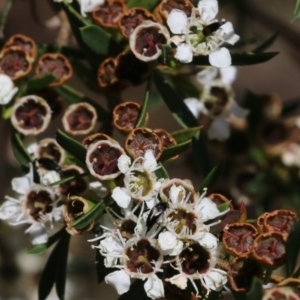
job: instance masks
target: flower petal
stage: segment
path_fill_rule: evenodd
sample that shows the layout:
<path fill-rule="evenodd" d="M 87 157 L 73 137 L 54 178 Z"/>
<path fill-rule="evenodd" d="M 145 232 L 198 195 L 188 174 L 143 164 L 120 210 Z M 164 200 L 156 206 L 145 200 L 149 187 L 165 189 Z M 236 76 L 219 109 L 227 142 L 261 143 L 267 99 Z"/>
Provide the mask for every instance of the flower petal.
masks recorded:
<path fill-rule="evenodd" d="M 227 139 L 230 135 L 230 127 L 228 122 L 224 119 L 215 119 L 211 124 L 207 132 L 209 139 L 215 139 L 219 141 L 222 141 Z"/>
<path fill-rule="evenodd" d="M 103 0 L 78 0 L 79 3 L 81 8 L 81 12 L 82 16 L 86 17 L 87 16 L 86 13 L 88 12 L 92 12 L 94 8 L 98 6 L 103 5 L 105 1 Z"/>
<path fill-rule="evenodd" d="M 111 196 L 116 202 L 119 206 L 123 208 L 127 208 L 129 206 L 131 199 L 130 195 L 128 194 L 124 188 L 116 187 L 113 191 Z"/>
<path fill-rule="evenodd" d="M 164 296 L 164 289 L 162 281 L 155 275 L 151 276 L 153 277 L 148 278 L 144 285 L 144 288 L 148 297 L 152 299 L 163 298 Z"/>
<path fill-rule="evenodd" d="M 227 281 L 227 274 L 225 271 L 218 269 L 213 269 L 207 273 L 204 277 L 205 286 L 208 290 L 209 289 L 216 291 L 220 291 L 223 288 Z"/>
<path fill-rule="evenodd" d="M 188 25 L 188 19 L 186 15 L 182 10 L 174 9 L 173 9 L 168 16 L 167 21 L 167 23 L 172 33 L 177 34 L 181 34 L 185 33 L 186 30 Z"/>
<path fill-rule="evenodd" d="M 240 38 L 239 36 L 234 33 L 234 31 L 232 23 L 227 21 L 220 27 L 226 36 L 224 38 L 226 42 L 232 45 L 236 43 Z"/>
<path fill-rule="evenodd" d="M 32 185 L 32 183 L 31 172 L 30 172 L 24 176 L 20 177 L 13 178 L 11 183 L 12 185 L 12 189 L 18 193 L 24 195 L 29 191 Z"/>
<path fill-rule="evenodd" d="M 119 270 L 121 271 L 116 271 L 109 274 L 105 277 L 105 282 L 108 284 L 112 285 L 116 290 L 119 295 L 120 295 L 128 291 L 130 287 L 131 282 L 130 281 L 130 276 L 123 270 Z"/>
<path fill-rule="evenodd" d="M 196 77 L 198 82 L 200 82 L 202 84 L 207 84 L 211 82 L 212 80 L 216 78 L 218 73 L 218 69 L 214 67 L 208 67 L 197 73 Z"/>
<path fill-rule="evenodd" d="M 13 86 L 15 85 L 14 84 L 10 77 L 4 74 L 0 74 L 0 105 L 5 105 L 9 103 L 17 92 L 18 90 L 18 88 Z"/>
<path fill-rule="evenodd" d="M 236 101 L 232 101 L 231 108 L 231 113 L 237 117 L 240 118 L 244 118 L 249 114 L 249 110 L 245 109 L 244 109 L 237 104 Z"/>
<path fill-rule="evenodd" d="M 216 218 L 220 213 L 216 204 L 210 199 L 206 197 L 205 196 L 195 208 L 195 210 L 201 213 L 201 219 L 203 219 L 203 223 L 204 222 L 208 220 Z"/>
<path fill-rule="evenodd" d="M 44 244 L 47 243 L 48 239 L 48 235 L 45 227 L 43 226 L 36 226 L 31 229 L 30 232 L 31 243 L 34 245 Z"/>
<path fill-rule="evenodd" d="M 200 14 L 201 20 L 203 20 L 205 22 L 209 22 L 213 20 L 217 14 L 218 12 L 218 1 L 216 0 L 200 0 L 198 4 L 198 9 Z"/>
<path fill-rule="evenodd" d="M 209 54 L 209 63 L 213 66 L 220 68 L 229 67 L 231 64 L 231 56 L 229 51 L 227 48 L 221 47 L 221 48 Z"/>
<path fill-rule="evenodd" d="M 234 66 L 230 66 L 228 67 L 219 69 L 222 82 L 228 85 L 231 85 L 234 81 L 236 78 L 237 72 L 237 68 Z"/>
<path fill-rule="evenodd" d="M 157 162 L 154 155 L 152 150 L 147 150 L 144 156 L 145 160 L 144 158 L 143 164 L 143 168 L 149 172 L 154 172 L 156 170 L 157 166 Z"/>
<path fill-rule="evenodd" d="M 178 45 L 175 55 L 175 58 L 181 62 L 185 63 L 189 63 L 191 62 L 193 58 L 193 54 L 191 46 L 184 43 Z"/>
<path fill-rule="evenodd" d="M 122 154 L 118 159 L 118 167 L 119 169 L 123 174 L 127 172 L 131 163 L 131 158 L 125 154 Z"/>
<path fill-rule="evenodd" d="M 184 101 L 187 106 L 192 113 L 197 119 L 199 115 L 203 108 L 203 103 L 196 98 L 186 98 Z"/>

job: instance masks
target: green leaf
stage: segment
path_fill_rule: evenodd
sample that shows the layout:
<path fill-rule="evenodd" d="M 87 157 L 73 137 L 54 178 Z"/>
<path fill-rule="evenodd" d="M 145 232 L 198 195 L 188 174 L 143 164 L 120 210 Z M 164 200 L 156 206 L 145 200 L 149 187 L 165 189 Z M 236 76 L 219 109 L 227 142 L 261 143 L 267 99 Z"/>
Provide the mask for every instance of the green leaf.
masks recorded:
<path fill-rule="evenodd" d="M 293 11 L 293 16 L 292 21 L 294 21 L 300 18 L 300 0 L 297 0 L 297 1 L 294 12 Z"/>
<path fill-rule="evenodd" d="M 119 44 L 114 41 L 109 33 L 100 27 L 96 25 L 89 25 L 80 28 L 81 35 L 84 42 L 93 50 L 99 54 L 101 54 L 107 56 L 115 56 L 119 54 L 122 50 Z"/>
<path fill-rule="evenodd" d="M 161 178 L 165 179 L 169 178 L 169 176 L 167 172 L 162 163 L 159 162 L 158 166 L 159 164 L 160 168 L 155 171 L 155 175 L 157 176 L 157 179 L 163 179 Z"/>
<path fill-rule="evenodd" d="M 103 108 L 99 104 L 87 97 L 83 94 L 77 91 L 73 88 L 66 84 L 63 84 L 63 85 L 56 88 L 55 89 L 60 96 L 66 101 L 70 104 L 85 102 L 87 102 L 93 106 L 97 112 L 98 118 L 101 122 L 105 122 L 110 119 L 109 118 L 109 113 Z"/>
<path fill-rule="evenodd" d="M 5 119 L 9 119 L 11 117 L 13 108 L 13 104 L 9 103 L 8 105 L 2 106 L 2 118 Z"/>
<path fill-rule="evenodd" d="M 60 180 L 50 184 L 50 186 L 57 186 L 73 180 L 79 178 L 84 177 L 90 175 L 90 172 L 85 172 L 83 173 L 78 174 L 71 176 L 70 176 L 66 178 L 64 178 Z"/>
<path fill-rule="evenodd" d="M 139 117 L 135 126 L 136 128 L 140 127 L 144 127 L 146 124 L 146 117 L 148 108 L 149 98 L 151 92 L 152 78 L 152 77 L 151 74 L 148 78 L 146 89 L 146 90 L 143 103 L 141 113 L 140 111 Z"/>
<path fill-rule="evenodd" d="M 116 271 L 118 269 L 114 268 L 109 268 L 104 265 L 104 257 L 101 255 L 99 250 L 96 250 L 96 257 L 95 262 L 97 275 L 98 283 L 99 284 L 104 281 L 105 276 L 112 272 Z"/>
<path fill-rule="evenodd" d="M 231 201 L 228 201 L 223 203 L 219 205 L 218 204 L 218 208 L 219 212 L 221 212 L 225 211 L 230 207 Z"/>
<path fill-rule="evenodd" d="M 87 151 L 85 147 L 80 143 L 62 131 L 57 129 L 56 134 L 56 140 L 61 147 L 63 148 L 81 162 L 85 164 L 86 154 Z"/>
<path fill-rule="evenodd" d="M 128 0 L 126 6 L 128 7 L 126 8 L 141 7 L 151 12 L 152 11 L 153 11 L 156 6 L 157 6 L 160 1 L 161 0 L 145 0 L 141 1 L 137 0 Z"/>
<path fill-rule="evenodd" d="M 64 46 L 60 45 L 42 44 L 41 45 L 37 45 L 37 50 L 39 55 L 42 55 L 46 53 L 60 53 L 64 55 L 70 59 L 83 60 L 84 58 L 84 53 L 80 50 Z"/>
<path fill-rule="evenodd" d="M 146 300 L 151 299 L 147 297 L 144 287 L 144 281 L 138 279 L 132 284 L 131 285 L 129 291 L 121 295 L 118 299 L 119 300 L 133 300 L 131 299 L 138 300 Z"/>
<path fill-rule="evenodd" d="M 192 140 L 189 140 L 182 143 L 169 147 L 165 148 L 162 153 L 159 159 L 159 161 L 165 161 L 175 156 L 180 154 L 188 149 L 191 145 Z"/>
<path fill-rule="evenodd" d="M 268 48 L 268 47 L 272 45 L 278 36 L 278 32 L 274 34 L 269 38 L 265 41 L 259 46 L 254 49 L 253 52 L 261 52 Z"/>
<path fill-rule="evenodd" d="M 27 254 L 36 254 L 41 253 L 48 249 L 51 246 L 59 239 L 60 239 L 64 232 L 65 232 L 65 228 L 63 228 L 57 232 L 52 236 L 48 239 L 48 242 L 44 244 L 40 244 L 33 247 L 27 251 Z"/>
<path fill-rule="evenodd" d="M 250 290 L 247 294 L 247 300 L 253 300 L 262 299 L 263 297 L 263 292 L 262 281 L 259 279 L 255 277 L 254 277 L 252 281 Z"/>
<path fill-rule="evenodd" d="M 204 188 L 208 188 L 212 186 L 216 181 L 220 179 L 224 172 L 225 166 L 225 161 L 223 161 L 220 163 L 211 170 L 211 171 L 205 178 L 202 182 L 200 186 L 198 187 L 197 191 L 202 192 Z"/>
<path fill-rule="evenodd" d="M 271 59 L 276 56 L 279 52 L 267 52 L 261 53 L 247 52 L 245 53 L 231 53 L 232 63 L 233 66 L 237 66 L 250 65 L 262 63 L 267 61 Z M 194 56 L 193 60 L 190 64 L 201 65 L 210 65 L 208 58 L 208 56 Z"/>
<path fill-rule="evenodd" d="M 176 131 L 171 133 L 172 137 L 175 139 L 178 144 L 186 141 L 192 139 L 195 135 L 199 133 L 202 126 L 196 126 L 198 127 L 187 128 Z"/>
<path fill-rule="evenodd" d="M 98 218 L 102 213 L 104 209 L 105 205 L 103 201 L 102 200 L 94 206 L 91 210 L 77 219 L 72 223 L 72 227 L 76 228 L 77 229 L 82 229 L 87 226 L 92 222 Z"/>
<path fill-rule="evenodd" d="M 62 274 L 66 268 L 66 261 L 70 236 L 65 230 L 64 233 L 52 252 L 49 257 L 45 267 L 42 273 L 38 289 L 38 300 L 46 300 L 51 291 L 54 284 L 56 284 L 57 292 L 59 299 L 64 299 L 63 294 L 60 294 L 64 291 L 61 287 L 62 284 L 65 284 L 65 277 L 63 278 Z"/>
<path fill-rule="evenodd" d="M 295 268 L 297 263 L 297 259 L 299 254 L 300 244 L 300 219 L 298 219 L 294 224 L 289 234 L 286 244 L 286 276 L 289 277 L 293 274 Z"/>
<path fill-rule="evenodd" d="M 157 90 L 158 90 L 167 106 L 172 113 L 174 117 L 184 128 L 189 127 L 194 127 L 198 126 L 198 122 L 194 116 L 185 104 L 182 97 L 175 91 L 169 82 L 163 77 L 161 72 L 155 69 L 154 74 L 154 82 L 156 86 Z"/>
<path fill-rule="evenodd" d="M 28 81 L 27 90 L 28 91 L 32 92 L 33 91 L 37 91 L 45 88 L 49 86 L 49 84 L 53 82 L 56 78 L 53 74 L 49 73 L 40 77 L 36 77 L 32 78 Z"/>
<path fill-rule="evenodd" d="M 17 160 L 21 165 L 22 166 L 26 168 L 29 168 L 29 165 L 32 160 L 31 156 L 29 154 L 26 149 L 20 136 L 20 134 L 15 131 L 12 132 L 11 141 L 12 149 L 15 157 Z"/>

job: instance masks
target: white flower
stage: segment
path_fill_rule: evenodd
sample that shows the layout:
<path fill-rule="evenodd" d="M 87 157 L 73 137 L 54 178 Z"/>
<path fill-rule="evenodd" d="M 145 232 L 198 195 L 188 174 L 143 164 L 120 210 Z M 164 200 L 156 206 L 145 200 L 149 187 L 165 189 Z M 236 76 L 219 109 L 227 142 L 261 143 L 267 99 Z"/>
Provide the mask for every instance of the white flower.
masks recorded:
<path fill-rule="evenodd" d="M 85 14 L 91 12 L 98 6 L 99 6 L 103 5 L 105 1 L 103 0 L 78 0 L 79 4 L 80 4 L 81 12 L 82 16 L 86 17 L 87 15 Z"/>
<path fill-rule="evenodd" d="M 0 105 L 5 105 L 9 103 L 15 95 L 17 93 L 18 89 L 17 87 L 14 87 L 14 84 L 10 77 L 4 74 L 0 74 Z"/>
<path fill-rule="evenodd" d="M 192 61 L 193 57 L 193 52 L 190 46 L 184 43 L 182 43 L 177 46 L 176 52 L 174 57 L 181 62 L 185 63 L 189 63 Z"/>

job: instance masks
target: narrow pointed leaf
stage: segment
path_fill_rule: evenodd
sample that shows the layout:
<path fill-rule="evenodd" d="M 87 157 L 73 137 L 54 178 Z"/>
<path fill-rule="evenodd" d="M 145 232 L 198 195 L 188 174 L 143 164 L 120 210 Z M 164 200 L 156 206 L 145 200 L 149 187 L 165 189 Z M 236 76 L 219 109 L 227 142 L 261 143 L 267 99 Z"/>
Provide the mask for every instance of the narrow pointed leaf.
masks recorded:
<path fill-rule="evenodd" d="M 278 36 L 278 32 L 274 34 L 269 38 L 265 41 L 259 46 L 254 49 L 253 52 L 261 52 L 265 50 L 272 45 Z"/>
<path fill-rule="evenodd" d="M 224 172 L 225 166 L 225 161 L 223 161 L 213 168 L 211 171 L 205 178 L 200 185 L 197 190 L 200 192 L 202 192 L 204 188 L 208 188 L 212 186 L 216 181 L 220 179 Z"/>
<path fill-rule="evenodd" d="M 196 126 L 198 127 L 187 128 L 173 132 L 171 134 L 174 139 L 175 139 L 178 144 L 186 141 L 193 138 L 195 135 L 199 133 L 202 126 Z"/>
<path fill-rule="evenodd" d="M 188 127 L 194 127 L 198 126 L 198 122 L 185 104 L 183 100 L 184 100 L 171 85 L 168 80 L 164 78 L 161 72 L 155 69 L 154 74 L 154 82 L 157 89 L 161 95 L 164 101 L 176 120 L 185 128 Z"/>
<path fill-rule="evenodd" d="M 122 50 L 119 45 L 119 44 L 114 41 L 109 33 L 103 29 L 99 26 L 93 25 L 89 25 L 80 28 L 81 35 L 84 42 L 93 50 L 99 54 L 105 55 L 108 56 L 114 56 L 121 52 Z"/>
<path fill-rule="evenodd" d="M 36 77 L 32 78 L 28 81 L 27 90 L 27 91 L 31 92 L 40 90 L 45 88 L 49 86 L 49 84 L 53 82 L 56 78 L 53 74 L 49 73 L 40 77 Z"/>
<path fill-rule="evenodd" d="M 83 215 L 72 223 L 72 227 L 76 228 L 77 229 L 82 229 L 87 226 L 92 222 L 98 218 L 102 213 L 104 209 L 105 205 L 103 201 L 102 200 L 94 206 L 89 212 Z"/>
<path fill-rule="evenodd" d="M 97 275 L 98 283 L 99 284 L 104 280 L 106 275 L 117 270 L 116 268 L 109 268 L 104 265 L 104 258 L 100 253 L 100 251 L 96 249 L 96 257 L 95 262 Z"/>
<path fill-rule="evenodd" d="M 262 281 L 259 279 L 254 277 L 252 281 L 251 287 L 249 292 L 247 294 L 247 300 L 253 300 L 262 299 L 263 297 L 263 292 Z"/>
<path fill-rule="evenodd" d="M 12 133 L 11 140 L 12 148 L 14 155 L 17 160 L 21 165 L 22 166 L 26 168 L 29 168 L 29 165 L 32 160 L 24 145 L 19 133 L 18 133 L 14 131 Z"/>
<path fill-rule="evenodd" d="M 151 91 L 152 81 L 152 77 L 151 74 L 148 78 L 144 100 L 142 105 L 142 109 L 139 115 L 139 117 L 136 124 L 136 128 L 145 126 L 146 124 L 146 117 L 148 108 L 149 98 Z"/>
<path fill-rule="evenodd" d="M 267 52 L 261 53 L 248 52 L 244 53 L 231 53 L 232 61 L 232 65 L 235 66 L 251 65 L 265 62 L 271 59 L 276 56 L 280 52 Z M 200 65 L 210 65 L 209 63 L 208 56 L 195 56 L 192 61 L 191 64 Z"/>
<path fill-rule="evenodd" d="M 154 9 L 160 1 L 161 0 L 145 0 L 141 1 L 137 0 L 128 0 L 126 4 L 127 7 L 130 8 L 137 7 L 141 7 L 151 12 L 151 11 L 155 10 Z"/>
<path fill-rule="evenodd" d="M 57 130 L 56 135 L 56 140 L 61 147 L 63 148 L 81 162 L 85 164 L 86 154 L 86 149 L 82 144 L 75 140 L 67 134 L 60 130 Z"/>
<path fill-rule="evenodd" d="M 298 219 L 294 224 L 289 234 L 286 244 L 286 276 L 288 277 L 292 275 L 296 266 L 299 253 L 300 245 L 300 219 Z"/>
<path fill-rule="evenodd" d="M 155 171 L 155 174 L 159 180 L 160 179 L 162 178 L 165 179 L 169 178 L 169 176 L 167 172 L 162 163 L 159 162 L 159 164 L 160 168 Z"/>
<path fill-rule="evenodd" d="M 47 262 L 45 267 L 42 273 L 38 289 L 38 299 L 41 300 L 46 300 L 52 289 L 56 281 L 58 273 L 58 268 L 62 267 L 60 266 L 61 261 L 61 256 L 68 252 L 68 244 L 70 237 L 70 235 L 65 231 L 50 255 Z"/>
<path fill-rule="evenodd" d="M 218 208 L 219 212 L 221 212 L 225 211 L 230 207 L 231 201 L 228 201 L 223 203 L 219 205 L 218 204 Z"/>
<path fill-rule="evenodd" d="M 60 180 L 50 184 L 50 186 L 57 186 L 73 180 L 79 178 L 84 177 L 90 175 L 90 173 L 88 172 L 83 172 L 85 173 L 78 174 L 64 178 Z"/>
<path fill-rule="evenodd" d="M 64 100 L 70 104 L 85 102 L 87 102 L 93 106 L 97 112 L 98 118 L 101 122 L 105 122 L 109 119 L 109 115 L 107 111 L 103 108 L 99 104 L 87 97 L 83 94 L 77 91 L 73 88 L 66 84 L 56 88 L 55 89 L 58 93 Z"/>
<path fill-rule="evenodd" d="M 48 239 L 48 242 L 44 244 L 40 244 L 33 247 L 27 251 L 27 254 L 36 254 L 44 252 L 46 250 L 51 246 L 59 239 L 60 239 L 64 232 L 65 232 L 65 228 L 63 228 L 60 230 Z"/>
<path fill-rule="evenodd" d="M 147 300 L 151 298 L 147 297 L 144 287 L 144 281 L 138 279 L 132 284 L 131 285 L 129 291 L 125 293 L 118 298 L 118 300 Z"/>
<path fill-rule="evenodd" d="M 68 247 L 69 246 L 70 236 L 69 234 L 64 234 L 60 242 L 61 242 L 60 249 L 60 255 L 56 272 L 56 278 L 55 282 L 56 292 L 59 299 L 62 300 L 65 298 L 65 287 L 66 283 L 67 267 Z"/>
<path fill-rule="evenodd" d="M 300 18 L 300 0 L 297 0 L 294 12 L 293 13 L 293 17 L 292 21 L 294 21 Z"/>
<path fill-rule="evenodd" d="M 192 140 L 189 140 L 182 143 L 166 148 L 163 151 L 160 158 L 159 157 L 159 161 L 165 161 L 173 157 L 182 153 L 188 149 L 191 145 Z"/>

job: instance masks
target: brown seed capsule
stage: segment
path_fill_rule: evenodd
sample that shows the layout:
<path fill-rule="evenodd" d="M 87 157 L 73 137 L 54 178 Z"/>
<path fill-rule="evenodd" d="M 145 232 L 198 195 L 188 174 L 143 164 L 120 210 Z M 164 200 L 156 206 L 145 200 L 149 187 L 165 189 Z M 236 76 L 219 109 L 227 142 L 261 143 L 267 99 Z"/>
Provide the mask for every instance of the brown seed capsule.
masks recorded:
<path fill-rule="evenodd" d="M 100 64 L 97 77 L 99 86 L 107 91 L 112 92 L 119 92 L 123 90 L 123 89 L 127 87 L 127 84 L 121 80 L 118 79 L 115 73 L 116 66 L 116 62 L 114 58 L 113 57 L 109 57 Z"/>
<path fill-rule="evenodd" d="M 280 233 L 274 232 L 265 233 L 260 235 L 254 240 L 252 254 L 256 260 L 263 264 L 268 266 L 277 267 L 281 265 L 285 262 L 285 245 L 284 236 Z"/>
<path fill-rule="evenodd" d="M 140 60 L 130 51 L 124 51 L 118 55 L 115 61 L 116 65 L 115 72 L 117 79 L 127 86 L 132 85 L 136 86 L 141 84 L 145 81 L 148 76 L 150 72 L 149 65 L 145 62 Z"/>
<path fill-rule="evenodd" d="M 161 141 L 163 150 L 169 147 L 171 147 L 177 145 L 177 143 L 175 139 L 174 139 L 170 133 L 163 129 L 159 128 L 155 129 L 154 128 L 154 133 L 158 136 Z M 175 160 L 180 156 L 178 155 L 175 156 L 169 159 L 169 161 L 174 160 Z"/>
<path fill-rule="evenodd" d="M 103 133 L 97 133 L 95 134 L 89 135 L 89 136 L 85 138 L 82 142 L 83 145 L 87 148 L 92 144 L 98 141 L 107 140 L 118 143 L 109 136 Z"/>
<path fill-rule="evenodd" d="M 170 38 L 170 34 L 166 27 L 163 26 L 159 23 L 148 20 L 142 22 L 139 26 L 136 27 L 130 36 L 129 43 L 131 50 L 138 59 L 146 62 L 150 61 L 155 60 L 160 56 L 162 52 L 161 49 L 162 45 L 167 44 Z"/>
<path fill-rule="evenodd" d="M 84 178 L 82 177 L 77 177 L 67 182 L 60 184 L 58 188 L 59 193 L 64 196 L 68 196 L 69 194 L 74 195 L 79 195 L 83 194 L 86 190 L 87 188 L 87 184 Z M 61 176 L 61 180 L 62 180 L 69 177 L 78 175 L 84 173 L 83 169 L 75 165 L 65 165 L 62 167 Z"/>
<path fill-rule="evenodd" d="M 148 11 L 143 8 L 135 7 L 130 9 L 127 12 L 122 15 L 118 23 L 119 26 L 122 34 L 124 34 L 122 35 L 128 39 L 129 39 L 129 37 L 137 26 L 139 26 L 142 22 L 146 20 L 150 20 L 154 22 L 156 21 L 155 17 Z"/>
<path fill-rule="evenodd" d="M 148 150 L 152 150 L 156 160 L 158 160 L 162 152 L 162 145 L 160 140 L 158 136 L 151 129 L 147 128 L 134 128 L 128 136 L 125 142 L 125 148 L 127 153 L 134 159 L 138 157 L 144 157 L 145 152 Z"/>
<path fill-rule="evenodd" d="M 142 108 L 141 105 L 135 102 L 124 102 L 119 104 L 114 108 L 113 113 L 113 121 L 114 125 L 120 132 L 125 133 L 129 133 L 134 129 L 139 117 Z M 146 117 L 146 123 L 149 117 L 148 113 L 147 112 Z"/>
<path fill-rule="evenodd" d="M 84 102 L 80 102 L 82 103 L 78 103 L 70 105 L 65 112 L 62 121 L 65 131 L 73 135 L 82 135 L 87 134 L 93 130 L 96 124 L 97 118 L 97 113 L 94 107 L 88 103 Z"/>
<path fill-rule="evenodd" d="M 286 287 L 275 287 L 270 289 L 264 290 L 264 294 L 262 300 L 274 300 L 278 299 L 283 300 L 300 300 L 300 298 L 294 290 L 290 287 L 284 286 Z"/>
<path fill-rule="evenodd" d="M 266 232 L 265 228 L 264 227 L 264 221 L 266 217 L 267 217 L 269 213 L 267 212 L 264 213 L 258 217 L 256 221 L 256 225 L 258 228 L 260 232 Z"/>
<path fill-rule="evenodd" d="M 253 225 L 246 223 L 231 223 L 233 224 L 226 225 L 223 231 L 223 235 L 222 240 L 224 246 L 227 251 L 239 257 L 244 257 L 248 255 L 252 250 L 254 240 L 257 235 L 257 230 Z"/>
<path fill-rule="evenodd" d="M 125 12 L 126 8 L 123 0 L 106 0 L 103 4 L 95 8 L 92 13 L 92 17 L 95 22 L 101 26 L 107 28 L 116 27 L 120 19 Z"/>
<path fill-rule="evenodd" d="M 66 229 L 70 235 L 79 235 L 87 231 L 89 231 L 93 228 L 94 222 L 95 221 L 93 221 L 84 228 L 82 229 L 77 229 L 72 226 L 72 222 L 76 220 L 91 210 L 93 206 L 93 204 L 89 201 L 81 197 L 77 196 L 69 196 L 67 201 L 64 206 L 63 213 L 63 217 L 66 224 Z"/>
<path fill-rule="evenodd" d="M 113 179 L 119 176 L 121 173 L 118 167 L 118 159 L 124 152 L 123 148 L 121 148 L 119 144 L 115 142 L 112 142 L 108 140 L 102 140 L 94 143 L 89 146 L 87 150 L 86 161 L 87 166 L 91 174 L 95 177 L 101 180 L 106 180 Z"/>
<path fill-rule="evenodd" d="M 22 48 L 14 46 L 15 47 L 11 46 L 12 47 L 5 48 L 1 51 L 0 56 L 0 73 L 5 74 L 11 78 L 12 80 L 16 80 L 27 75 L 31 70 L 32 66 L 32 60 L 31 58 Z"/>
<path fill-rule="evenodd" d="M 228 277 L 228 281 L 230 286 L 234 291 L 239 292 L 245 292 L 249 290 L 251 286 L 252 280 L 255 277 L 262 278 L 263 274 L 263 269 L 260 263 L 259 263 L 253 259 L 249 258 L 236 257 L 230 264 L 227 277 Z"/>
<path fill-rule="evenodd" d="M 56 53 L 46 53 L 40 57 L 37 64 L 36 73 L 37 76 L 41 76 L 47 74 L 53 74 L 56 78 L 56 80 L 52 82 L 49 86 L 54 87 L 60 86 L 61 85 L 67 81 L 72 75 L 72 71 L 73 73 L 72 67 L 69 61 L 64 55 Z"/>
<path fill-rule="evenodd" d="M 4 48 L 14 47 L 18 47 L 22 49 L 28 54 L 31 59 L 31 62 L 33 62 L 35 58 L 36 54 L 36 44 L 33 39 L 29 37 L 22 34 L 16 34 L 12 36 L 11 36 L 6 43 L 5 42 Z"/>
<path fill-rule="evenodd" d="M 11 118 L 12 123 L 15 128 L 20 132 L 25 135 L 37 135 L 44 131 L 48 126 L 50 122 L 51 118 L 51 110 L 49 106 L 46 101 L 42 98 L 34 95 L 30 95 L 21 98 L 17 100 L 13 107 Z"/>
<path fill-rule="evenodd" d="M 285 239 L 286 239 L 293 225 L 297 218 L 297 214 L 292 211 L 288 210 L 277 210 L 272 212 L 268 213 L 264 219 L 264 225 L 265 231 L 270 232 L 278 232 L 282 233 Z"/>
<path fill-rule="evenodd" d="M 34 157 L 36 159 L 43 158 L 47 158 L 53 160 L 58 164 L 60 165 L 64 162 L 65 158 L 65 150 L 57 143 L 55 139 L 51 138 L 46 138 L 39 141 L 37 149 L 35 150 Z"/>
<path fill-rule="evenodd" d="M 168 16 L 173 9 L 177 9 L 183 11 L 189 19 L 190 15 L 191 17 L 192 10 L 194 7 L 192 3 L 190 1 L 186 0 L 164 0 L 160 2 L 156 9 L 156 14 L 158 14 L 165 20 L 167 20 Z"/>

